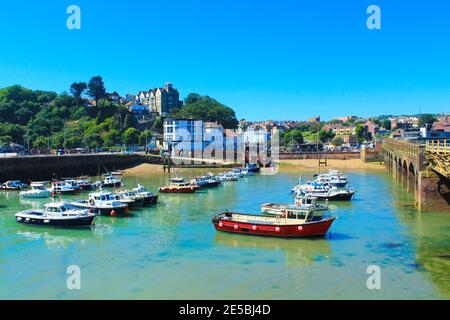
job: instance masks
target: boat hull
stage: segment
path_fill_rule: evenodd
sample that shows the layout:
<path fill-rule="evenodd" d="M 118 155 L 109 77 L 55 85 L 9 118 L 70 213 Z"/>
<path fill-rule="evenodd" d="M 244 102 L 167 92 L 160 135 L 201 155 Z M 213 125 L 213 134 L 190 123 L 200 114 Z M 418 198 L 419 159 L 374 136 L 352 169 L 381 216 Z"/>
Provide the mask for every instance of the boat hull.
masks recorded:
<path fill-rule="evenodd" d="M 220 181 L 212 181 L 214 182 L 209 182 L 205 183 L 202 185 L 201 186 L 201 187 L 206 188 L 211 188 L 220 186 L 221 182 L 220 184 Z"/>
<path fill-rule="evenodd" d="M 320 200 L 337 201 L 350 201 L 352 198 L 354 194 L 355 193 L 338 193 L 340 194 L 326 196 L 316 195 L 313 196 L 316 197 Z"/>
<path fill-rule="evenodd" d="M 164 188 L 160 188 L 159 192 L 162 193 L 194 193 L 198 190 L 197 189 L 192 187 L 184 188 L 180 188 L 162 187 Z"/>
<path fill-rule="evenodd" d="M 128 206 L 118 207 L 114 208 L 108 207 L 95 207 L 90 205 L 86 203 L 77 203 L 75 202 L 70 204 L 74 206 L 74 207 L 84 209 L 88 209 L 90 213 L 95 213 L 96 215 L 105 216 L 110 216 L 127 215 L 129 211 Z"/>
<path fill-rule="evenodd" d="M 96 186 L 92 184 L 88 184 L 84 185 L 79 185 L 82 191 L 88 191 L 95 190 L 96 188 Z"/>
<path fill-rule="evenodd" d="M 90 216 L 88 217 L 84 217 L 73 219 L 54 219 L 38 218 L 40 217 L 34 218 L 28 218 L 16 217 L 17 222 L 25 225 L 44 226 L 50 227 L 71 228 L 90 227 L 93 223 L 95 216 Z"/>
<path fill-rule="evenodd" d="M 330 218 L 315 222 L 314 222 L 297 225 L 278 225 L 256 224 L 245 223 L 226 220 L 213 220 L 214 226 L 217 231 L 232 233 L 254 235 L 258 236 L 279 237 L 291 238 L 314 237 L 324 236 L 328 231 L 335 219 L 336 218 Z"/>
<path fill-rule="evenodd" d="M 159 196 L 160 195 L 155 195 L 151 196 L 145 197 L 144 196 L 143 203 L 144 206 L 157 204 Z"/>
<path fill-rule="evenodd" d="M 117 182 L 115 183 L 103 183 L 102 186 L 104 188 L 112 188 L 121 187 L 122 185 L 122 183 L 121 182 Z"/>

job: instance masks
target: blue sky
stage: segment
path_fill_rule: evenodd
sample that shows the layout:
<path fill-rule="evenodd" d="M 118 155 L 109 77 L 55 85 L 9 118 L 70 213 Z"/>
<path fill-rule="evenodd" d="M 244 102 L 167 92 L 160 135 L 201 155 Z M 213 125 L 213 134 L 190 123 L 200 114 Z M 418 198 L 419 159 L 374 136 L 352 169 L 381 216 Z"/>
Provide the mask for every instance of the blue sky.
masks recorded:
<path fill-rule="evenodd" d="M 0 88 L 17 83 L 33 89 L 43 89 L 63 92 L 75 81 L 87 81 L 92 75 L 103 75 L 108 90 L 125 94 L 160 86 L 169 81 L 173 82 L 183 97 L 192 92 L 209 95 L 234 108 L 238 117 L 252 120 L 275 119 L 305 119 L 318 114 L 325 119 L 351 114 L 364 116 L 390 114 L 450 111 L 450 2 L 442 0 L 417 1 L 353 0 L 207 0 L 173 0 L 169 1 L 137 0 L 69 0 L 16 0 L 3 3 L 0 12 Z M 382 30 L 372 31 L 366 28 L 366 9 L 371 4 L 380 5 L 382 12 Z M 79 5 L 82 12 L 82 30 L 66 29 L 66 8 L 72 4 Z"/>

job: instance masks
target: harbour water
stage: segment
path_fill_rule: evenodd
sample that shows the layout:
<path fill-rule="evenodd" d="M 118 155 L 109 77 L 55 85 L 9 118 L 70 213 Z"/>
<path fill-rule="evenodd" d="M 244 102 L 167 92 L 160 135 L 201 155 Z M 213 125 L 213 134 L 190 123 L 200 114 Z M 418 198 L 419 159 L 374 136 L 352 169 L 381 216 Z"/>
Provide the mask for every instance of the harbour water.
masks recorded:
<path fill-rule="evenodd" d="M 259 212 L 259 206 L 266 202 L 291 202 L 290 188 L 297 183 L 299 171 L 282 169 L 277 175 L 245 177 L 238 182 L 227 182 L 221 187 L 192 194 L 161 195 L 159 204 L 154 207 L 136 210 L 128 217 L 99 217 L 94 229 L 81 230 L 47 229 L 21 225 L 15 222 L 14 215 L 17 211 L 43 205 L 47 200 L 20 200 L 16 192 L 0 192 L 0 299 L 450 299 L 450 213 L 418 212 L 414 206 L 414 195 L 384 172 L 349 172 L 350 184 L 358 190 L 352 202 L 331 203 L 333 214 L 339 217 L 325 239 L 279 239 L 217 233 L 211 223 L 212 215 L 227 209 L 243 212 Z M 68 290 L 66 286 L 67 275 L 66 270 L 69 265 L 78 265 L 81 271 L 81 290 Z M 145 178 L 139 176 L 139 182 L 153 191 L 168 182 L 169 175 L 161 173 L 154 173 Z M 371 264 L 381 267 L 381 290 L 367 289 L 367 269 Z M 136 185 L 137 177 L 128 177 L 123 180 L 129 188 Z M 206 172 L 188 170 L 180 172 L 186 178 Z M 67 196 L 65 200 L 77 200 L 85 196 Z"/>

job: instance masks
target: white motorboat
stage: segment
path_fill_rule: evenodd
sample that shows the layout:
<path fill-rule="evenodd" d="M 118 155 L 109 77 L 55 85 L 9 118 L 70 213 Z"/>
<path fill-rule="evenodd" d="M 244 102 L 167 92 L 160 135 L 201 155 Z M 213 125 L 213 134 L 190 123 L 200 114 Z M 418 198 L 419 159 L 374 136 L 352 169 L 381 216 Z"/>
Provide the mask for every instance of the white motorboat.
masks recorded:
<path fill-rule="evenodd" d="M 266 203 L 261 206 L 261 213 L 268 215 L 281 215 L 285 212 L 287 208 L 291 207 L 296 208 L 300 210 L 303 209 L 308 210 L 312 209 L 320 211 L 324 211 L 328 210 L 328 206 L 317 203 L 318 198 L 310 196 L 297 196 L 295 199 L 294 204 L 286 204 Z"/>
<path fill-rule="evenodd" d="M 91 226 L 95 218 L 95 214 L 89 213 L 89 210 L 82 209 L 78 209 L 66 203 L 50 203 L 45 205 L 45 210 L 29 210 L 20 212 L 15 214 L 16 220 L 18 223 L 41 226 L 60 227 L 86 227 Z"/>
<path fill-rule="evenodd" d="M 159 196 L 159 195 L 149 191 L 143 186 L 139 184 L 138 183 L 138 187 L 133 189 L 134 194 L 135 193 L 137 197 L 142 197 L 143 199 L 143 205 L 147 205 L 156 204 L 158 200 Z"/>
<path fill-rule="evenodd" d="M 111 175 L 108 176 L 106 176 L 102 182 L 101 180 L 101 186 L 105 188 L 111 188 L 124 186 L 121 179 Z"/>
<path fill-rule="evenodd" d="M 51 196 L 51 192 L 47 189 L 46 184 L 48 183 L 44 182 L 32 182 L 30 186 L 31 190 L 24 191 L 20 192 L 20 197 L 26 199 L 35 199 L 48 198 Z"/>
<path fill-rule="evenodd" d="M 87 209 L 99 215 L 103 215 L 114 216 L 128 213 L 128 205 L 116 200 L 113 194 L 109 192 L 90 193 L 88 199 L 89 200 L 73 202 L 70 204 L 78 208 Z"/>
<path fill-rule="evenodd" d="M 55 181 L 53 182 L 52 182 L 51 186 L 48 190 L 50 191 L 52 196 L 62 195 L 69 194 L 75 194 L 80 193 L 81 189 L 81 188 L 72 185 L 72 183 L 65 181 Z"/>

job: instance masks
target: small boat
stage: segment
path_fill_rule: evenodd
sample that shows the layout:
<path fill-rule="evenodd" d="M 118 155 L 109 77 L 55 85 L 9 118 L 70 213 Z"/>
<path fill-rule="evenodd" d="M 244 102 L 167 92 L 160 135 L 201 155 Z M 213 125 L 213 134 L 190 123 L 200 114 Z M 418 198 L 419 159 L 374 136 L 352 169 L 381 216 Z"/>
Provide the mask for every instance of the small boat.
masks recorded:
<path fill-rule="evenodd" d="M 247 164 L 245 168 L 247 170 L 254 173 L 258 173 L 260 172 L 260 168 L 255 164 Z"/>
<path fill-rule="evenodd" d="M 215 216 L 212 221 L 216 230 L 225 232 L 243 234 L 262 236 L 284 237 L 288 238 L 303 237 L 311 237 L 324 236 L 327 232 L 336 218 L 334 217 L 325 217 L 323 210 L 310 209 L 294 206 L 285 209 L 283 215 L 279 216 L 269 216 L 253 214 L 243 214 L 239 213 L 225 212 Z"/>
<path fill-rule="evenodd" d="M 48 198 L 51 196 L 51 192 L 47 189 L 46 184 L 46 182 L 33 182 L 30 184 L 31 190 L 21 191 L 19 195 L 20 195 L 21 198 L 28 199 L 37 199 Z"/>
<path fill-rule="evenodd" d="M 81 186 L 79 184 L 77 180 L 73 179 L 66 179 L 62 181 L 65 182 L 66 185 L 75 190 L 75 192 L 79 193 L 83 190 Z"/>
<path fill-rule="evenodd" d="M 81 178 L 74 179 L 74 183 L 83 191 L 89 191 L 94 190 L 98 187 L 88 178 L 83 178 L 85 177 Z"/>
<path fill-rule="evenodd" d="M 320 200 L 335 201 L 347 201 L 351 200 L 356 191 L 348 188 L 344 188 L 340 189 L 341 188 L 332 187 L 327 191 L 313 190 L 312 192 L 306 193 L 304 194 L 306 195 L 316 197 Z"/>
<path fill-rule="evenodd" d="M 184 179 L 180 178 L 173 178 L 175 179 L 171 179 L 170 183 L 168 186 L 164 186 L 159 189 L 160 193 L 193 193 L 200 189 L 200 186 L 184 182 Z"/>
<path fill-rule="evenodd" d="M 242 178 L 244 175 L 241 170 L 240 168 L 237 168 L 233 169 L 231 172 L 230 170 L 230 174 L 235 176 L 239 178 Z"/>
<path fill-rule="evenodd" d="M 0 190 L 13 191 L 19 191 L 24 189 L 28 187 L 28 185 L 17 180 L 15 181 L 8 181 L 0 185 Z"/>
<path fill-rule="evenodd" d="M 341 188 L 345 187 L 348 183 L 348 180 L 346 176 L 342 173 L 338 171 L 334 170 L 330 170 L 328 173 L 322 174 L 317 174 L 315 175 L 316 179 L 316 181 L 327 185 L 336 187 Z"/>
<path fill-rule="evenodd" d="M 347 201 L 351 199 L 355 193 L 355 190 L 347 188 L 342 188 L 332 187 L 328 185 L 318 182 L 309 182 L 306 184 L 298 187 L 297 195 L 306 195 L 318 198 L 319 200 L 342 201 Z"/>
<path fill-rule="evenodd" d="M 62 227 L 87 227 L 91 226 L 95 218 L 95 214 L 91 214 L 88 210 L 80 210 L 68 204 L 62 203 L 50 203 L 45 205 L 45 210 L 29 210 L 21 212 L 15 214 L 16 220 L 19 223 L 39 226 Z"/>
<path fill-rule="evenodd" d="M 249 176 L 254 175 L 254 172 L 248 169 L 249 168 L 245 168 L 241 170 L 241 173 L 245 176 Z"/>
<path fill-rule="evenodd" d="M 284 204 L 268 203 L 261 205 L 261 212 L 266 215 L 277 216 L 283 215 L 285 211 L 289 208 L 308 209 L 306 210 L 312 209 L 320 211 L 325 211 L 330 210 L 328 206 L 317 203 L 318 198 L 310 196 L 297 196 L 293 205 L 289 204 Z"/>
<path fill-rule="evenodd" d="M 225 174 L 220 175 L 219 174 L 218 179 L 223 182 L 224 181 L 238 181 L 239 179 L 238 177 L 229 173 L 225 173 Z"/>
<path fill-rule="evenodd" d="M 142 207 L 143 205 L 143 198 L 136 197 L 134 193 L 125 191 L 121 191 L 114 194 L 113 193 L 113 198 L 118 201 L 124 204 L 125 204 L 130 208 L 138 207 Z"/>
<path fill-rule="evenodd" d="M 81 189 L 78 187 L 73 187 L 72 184 L 68 183 L 65 181 L 55 181 L 53 182 L 52 182 L 51 186 L 48 190 L 50 191 L 52 196 L 63 195 L 71 195 L 80 193 Z"/>
<path fill-rule="evenodd" d="M 105 188 L 109 188 L 122 187 L 123 185 L 122 180 L 119 178 L 109 175 L 110 176 L 106 176 L 102 182 L 101 180 L 101 186 Z"/>
<path fill-rule="evenodd" d="M 126 214 L 128 213 L 128 205 L 116 200 L 111 192 L 107 192 L 90 193 L 88 200 L 82 201 L 72 202 L 71 205 L 78 208 L 87 209 L 91 212 L 99 215 L 114 216 Z"/>
<path fill-rule="evenodd" d="M 143 186 L 139 184 L 138 183 L 138 187 L 133 189 L 133 192 L 137 195 L 135 196 L 142 197 L 143 199 L 143 204 L 144 206 L 148 205 L 152 205 L 157 203 L 159 196 L 160 195 L 154 194 L 155 193 L 149 191 Z"/>
<path fill-rule="evenodd" d="M 110 175 L 117 176 L 123 176 L 125 173 L 125 171 L 121 170 L 116 170 L 118 171 L 114 171 L 110 173 Z"/>
<path fill-rule="evenodd" d="M 216 187 L 220 185 L 221 183 L 220 181 L 212 177 L 204 176 L 200 176 L 202 177 L 195 177 L 192 181 L 191 179 L 191 184 L 196 185 L 197 185 L 203 188 L 207 188 Z"/>

